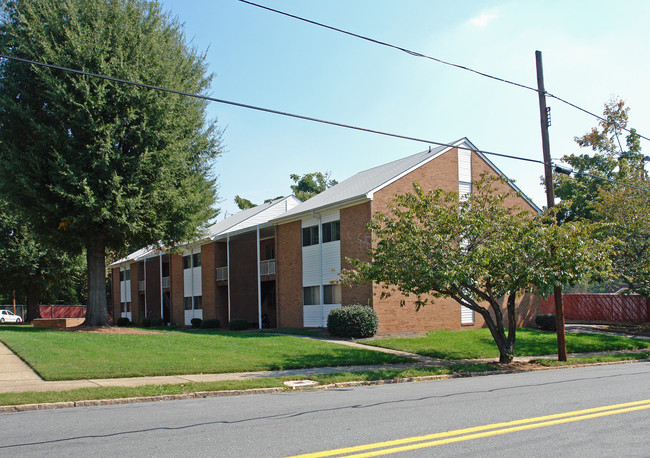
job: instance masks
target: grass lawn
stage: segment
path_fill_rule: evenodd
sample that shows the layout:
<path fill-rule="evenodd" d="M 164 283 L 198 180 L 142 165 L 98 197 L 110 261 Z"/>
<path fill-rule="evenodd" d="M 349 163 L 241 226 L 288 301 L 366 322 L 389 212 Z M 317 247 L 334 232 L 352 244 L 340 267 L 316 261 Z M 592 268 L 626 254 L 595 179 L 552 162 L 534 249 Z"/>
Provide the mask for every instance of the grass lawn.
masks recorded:
<path fill-rule="evenodd" d="M 495 343 L 488 329 L 476 329 L 474 330 L 452 331 L 445 330 L 428 332 L 426 336 L 409 338 L 380 338 L 361 341 L 365 344 L 395 349 L 448 360 L 459 359 L 492 358 L 498 358 L 499 354 Z M 645 348 L 650 348 L 650 340 L 632 339 L 612 335 L 583 333 L 578 334 L 566 333 L 567 351 L 571 353 L 582 353 L 602 351 L 625 350 L 633 350 Z M 516 333 L 515 356 L 532 356 L 557 354 L 557 336 L 553 333 L 521 328 Z"/>
<path fill-rule="evenodd" d="M 149 385 L 138 387 L 107 387 L 85 388 L 63 391 L 31 392 L 15 393 L 0 393 L 0 406 L 39 403 L 68 402 L 84 400 L 111 399 L 181 394 L 206 391 L 243 390 L 259 388 L 273 388 L 277 387 L 287 389 L 283 382 L 287 380 L 296 380 L 296 377 L 273 377 L 248 380 L 236 380 L 228 381 L 157 385 Z M 313 375 L 299 378 L 317 381 L 321 385 L 354 381 L 366 381 L 448 374 L 463 372 L 468 373 L 488 371 L 496 369 L 495 365 L 480 363 L 476 364 L 456 364 L 440 367 L 401 369 L 390 369 L 374 371 L 354 372 L 346 372 L 334 374 Z"/>
<path fill-rule="evenodd" d="M 57 331 L 27 326 L 0 325 L 0 340 L 22 358 L 45 380 L 59 380 L 209 373 L 220 373 L 371 364 L 383 364 L 407 362 L 412 360 L 396 356 L 287 335 L 274 335 L 258 333 L 198 330 L 167 330 L 145 334 L 107 334 Z"/>

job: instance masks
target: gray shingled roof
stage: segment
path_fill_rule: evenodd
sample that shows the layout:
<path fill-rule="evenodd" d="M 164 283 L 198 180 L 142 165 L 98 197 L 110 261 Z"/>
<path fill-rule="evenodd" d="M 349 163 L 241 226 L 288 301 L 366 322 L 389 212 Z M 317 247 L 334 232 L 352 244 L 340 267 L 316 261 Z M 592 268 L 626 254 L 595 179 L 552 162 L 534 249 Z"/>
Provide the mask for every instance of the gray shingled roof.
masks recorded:
<path fill-rule="evenodd" d="M 358 173 L 306 201 L 302 204 L 287 212 L 274 221 L 289 219 L 294 216 L 326 207 L 330 205 L 351 201 L 368 196 L 368 194 L 425 161 L 433 158 L 449 148 L 445 146 L 435 148 L 396 160 Z M 452 143 L 456 145 L 467 139 L 462 139 Z"/>

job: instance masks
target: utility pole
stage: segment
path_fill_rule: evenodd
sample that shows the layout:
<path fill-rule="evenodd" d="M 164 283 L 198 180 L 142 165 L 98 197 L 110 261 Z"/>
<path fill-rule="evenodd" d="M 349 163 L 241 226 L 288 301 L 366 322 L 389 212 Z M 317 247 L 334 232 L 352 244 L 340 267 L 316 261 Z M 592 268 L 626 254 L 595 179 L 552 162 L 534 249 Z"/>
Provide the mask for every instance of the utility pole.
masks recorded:
<path fill-rule="evenodd" d="M 553 179 L 553 171 L 551 165 L 550 149 L 548 128 L 550 124 L 549 119 L 549 113 L 546 104 L 546 93 L 544 85 L 542 62 L 542 55 L 541 51 L 535 51 L 539 102 L 543 152 L 545 176 L 545 184 L 547 199 L 547 208 L 553 208 L 555 205 L 555 201 Z M 567 355 L 565 333 L 565 327 L 564 310 L 562 298 L 562 289 L 559 284 L 554 287 L 554 294 L 558 350 L 558 361 L 567 361 Z M 553 252 L 556 248 L 551 246 L 550 248 Z"/>

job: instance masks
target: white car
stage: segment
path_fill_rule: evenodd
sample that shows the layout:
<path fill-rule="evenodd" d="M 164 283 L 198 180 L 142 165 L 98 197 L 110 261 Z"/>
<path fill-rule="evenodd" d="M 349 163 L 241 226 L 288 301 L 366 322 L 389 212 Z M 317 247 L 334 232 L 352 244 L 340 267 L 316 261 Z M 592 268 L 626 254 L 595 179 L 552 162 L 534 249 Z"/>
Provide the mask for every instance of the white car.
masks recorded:
<path fill-rule="evenodd" d="M 22 322 L 22 320 L 20 316 L 14 314 L 10 311 L 6 310 L 0 310 L 0 323 L 6 323 L 4 322 L 10 323 L 8 322 L 18 323 Z"/>

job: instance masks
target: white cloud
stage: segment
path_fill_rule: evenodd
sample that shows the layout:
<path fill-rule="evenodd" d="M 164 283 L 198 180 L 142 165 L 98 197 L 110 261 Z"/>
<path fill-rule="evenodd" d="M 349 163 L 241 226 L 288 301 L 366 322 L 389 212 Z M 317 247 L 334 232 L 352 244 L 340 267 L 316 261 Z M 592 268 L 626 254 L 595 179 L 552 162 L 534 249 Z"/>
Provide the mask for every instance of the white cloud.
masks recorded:
<path fill-rule="evenodd" d="M 498 14 L 494 12 L 486 12 L 476 17 L 472 18 L 467 21 L 468 24 L 478 27 L 485 27 L 491 22 L 498 17 Z"/>

